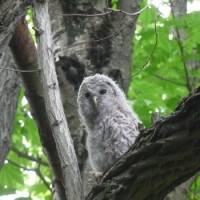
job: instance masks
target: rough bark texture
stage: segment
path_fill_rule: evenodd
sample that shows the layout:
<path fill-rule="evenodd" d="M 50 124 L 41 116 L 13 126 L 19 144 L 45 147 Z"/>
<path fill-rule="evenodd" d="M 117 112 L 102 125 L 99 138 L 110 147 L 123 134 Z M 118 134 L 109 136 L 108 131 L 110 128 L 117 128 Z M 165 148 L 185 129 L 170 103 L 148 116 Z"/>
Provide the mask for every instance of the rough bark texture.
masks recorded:
<path fill-rule="evenodd" d="M 4 47 L 3 46 L 8 44 L 11 38 L 15 28 L 15 25 L 20 18 L 24 15 L 27 6 L 30 5 L 31 1 L 32 0 L 9 0 L 3 1 L 5 0 L 0 0 L 0 48 Z"/>
<path fill-rule="evenodd" d="M 70 60 L 68 65 L 62 64 L 62 56 L 55 56 L 56 63 L 63 67 L 68 66 L 70 73 L 64 73 L 64 70 L 58 67 L 58 71 L 61 70 L 60 77 L 60 85 L 64 92 L 63 93 L 64 107 L 67 103 L 68 108 L 66 114 L 67 114 L 69 123 L 74 137 L 74 142 L 77 152 L 79 160 L 80 162 L 80 167 L 84 165 L 87 155 L 84 144 L 85 134 L 80 127 L 76 109 L 76 94 L 78 87 L 84 76 L 97 71 L 96 66 L 92 66 L 91 69 L 85 69 L 91 71 L 83 74 L 81 72 L 82 68 L 76 66 L 83 65 L 75 58 L 75 63 L 73 62 L 74 58 L 75 50 L 70 52 L 70 56 L 72 59 L 67 56 L 67 60 Z M 23 78 L 27 92 L 27 96 L 31 105 L 33 114 L 38 122 L 38 126 L 40 130 L 42 142 L 49 155 L 50 161 L 55 173 L 55 190 L 60 191 L 59 193 L 63 194 L 64 189 L 62 185 L 63 181 L 62 170 L 58 159 L 58 155 L 55 149 L 55 142 L 53 139 L 46 121 L 46 112 L 44 105 L 43 93 L 41 91 L 40 74 L 36 72 L 34 73 L 22 73 Z M 121 41 L 118 47 L 113 40 L 113 49 L 118 51 L 117 55 L 121 53 L 129 59 L 124 59 L 125 64 L 122 69 L 119 65 L 115 67 L 123 71 L 121 78 L 120 72 L 116 77 L 116 79 L 120 79 L 119 82 L 123 83 L 124 88 L 128 88 L 128 79 L 130 67 L 130 57 L 131 57 L 130 44 L 135 25 L 136 17 L 129 17 L 123 16 L 118 13 L 119 19 L 115 16 L 103 18 L 96 24 L 96 19 L 99 18 L 91 19 L 97 33 L 96 39 L 100 39 L 111 35 L 113 36 L 105 41 L 110 44 L 114 37 L 119 37 L 117 41 Z M 11 45 L 20 69 L 27 70 L 33 69 L 38 67 L 35 57 L 35 53 L 26 37 L 24 36 L 22 31 L 17 36 L 22 35 L 22 44 L 19 43 L 19 38 L 15 38 L 11 43 Z M 94 28 L 90 29 L 88 25 L 92 27 L 90 24 L 89 19 L 79 18 L 80 25 L 82 22 L 87 31 L 86 35 L 80 28 L 78 33 L 88 36 L 84 39 L 88 40 L 85 45 L 86 47 L 90 42 L 94 45 L 85 50 L 83 45 L 84 57 L 83 55 L 85 66 L 83 67 L 87 67 L 87 49 L 94 49 L 95 43 L 93 44 L 94 37 L 89 43 L 90 36 L 94 32 Z M 83 4 L 86 2 L 76 2 L 77 6 L 85 5 L 84 10 L 86 7 L 86 13 L 95 12 L 103 11 L 102 7 L 105 7 L 105 2 L 101 1 L 95 3 Z M 68 29 L 66 24 L 63 25 L 65 29 L 57 33 L 57 36 L 63 46 L 66 54 L 66 49 L 72 44 L 70 42 L 65 45 L 64 41 L 69 39 L 70 28 Z M 106 27 L 100 24 L 100 23 L 104 24 L 106 20 L 112 21 L 115 17 L 116 28 L 110 27 L 110 21 L 107 28 L 112 30 L 107 32 L 107 35 L 101 35 L 105 32 L 104 28 Z M 95 54 L 100 56 L 103 61 L 102 55 L 106 55 L 108 49 L 106 49 L 107 45 L 104 43 L 99 45 L 97 49 L 101 49 Z M 61 20 L 65 20 L 61 14 L 64 8 L 64 4 L 60 4 L 62 11 L 54 15 L 54 24 L 60 24 L 55 20 L 56 16 L 60 16 Z M 125 6 L 121 8 L 129 10 L 133 12 L 138 8 L 138 2 L 134 2 L 133 7 L 126 8 Z M 73 30 L 76 30 L 79 25 L 76 18 L 75 19 L 69 18 L 75 22 Z M 92 7 L 90 12 L 90 5 L 94 5 L 99 6 L 100 11 L 97 10 Z M 123 26 L 124 32 L 122 29 L 118 30 L 125 21 L 127 27 Z M 70 6 L 71 12 L 76 12 L 77 10 Z M 56 5 L 50 9 L 55 10 L 60 6 Z M 74 79 L 75 81 L 78 75 L 79 79 L 79 83 L 73 82 Z M 40 28 L 36 24 L 36 28 L 40 33 Z M 59 33 L 63 33 L 62 38 L 59 38 Z M 110 57 L 109 54 L 106 59 L 108 63 Z M 26 50 L 19 53 L 25 46 Z M 75 5 L 72 1 L 69 5 Z M 53 35 L 54 43 L 56 35 Z M 124 51 L 122 51 L 122 43 L 124 47 Z M 75 67 L 75 76 L 73 76 L 74 69 Z M 67 30 L 67 34 L 62 32 Z M 120 80 L 123 76 L 124 81 Z M 74 39 L 74 38 L 73 34 L 70 36 Z M 113 50 L 113 56 L 116 52 Z M 76 65 L 76 60 L 78 61 L 78 65 Z M 111 73 L 111 75 L 115 75 L 115 73 Z M 68 78 L 72 76 L 72 80 Z M 71 24 L 68 19 L 68 24 Z M 80 55 L 78 53 L 75 57 Z M 115 30 L 114 34 L 111 33 Z M 103 46 L 103 51 L 101 46 L 101 45 Z M 115 56 L 114 59 L 119 56 Z M 101 68 L 100 70 L 97 72 L 101 72 Z M 115 68 L 113 63 L 113 68 Z"/>
<path fill-rule="evenodd" d="M 18 93 L 19 91 L 19 82 L 18 73 L 7 70 L 0 69 L 0 90 L 1 94 L 0 101 L 0 141 L 0 168 L 4 161 L 9 149 L 10 140 L 10 136 L 12 128 L 12 125 L 16 109 Z M 0 68 L 11 68 L 15 67 L 15 63 L 13 59 L 9 49 L 7 46 L 15 28 L 15 25 L 19 19 L 25 12 L 25 8 L 29 5 L 30 1 L 16 0 L 17 1 L 10 0 L 4 1 L 0 0 Z"/>
<path fill-rule="evenodd" d="M 89 200 L 120 200 L 124 199 L 129 200 L 135 199 L 139 200 L 154 199 L 159 200 L 164 198 L 166 194 L 172 190 L 176 186 L 183 182 L 200 170 L 200 158 L 197 156 L 200 152 L 200 87 L 195 93 L 189 96 L 179 105 L 174 113 L 158 122 L 153 128 L 141 131 L 141 133 L 133 146 L 105 175 L 102 182 L 94 188 L 86 199 Z"/>
<path fill-rule="evenodd" d="M 83 199 L 83 194 L 80 173 L 76 156 L 73 144 L 71 138 L 64 112 L 63 106 L 61 100 L 59 87 L 56 73 L 52 48 L 51 27 L 49 18 L 48 7 L 48 1 L 43 3 L 34 3 L 35 17 L 36 25 L 42 30 L 42 34 L 37 34 L 38 48 L 37 47 L 38 57 L 38 63 L 41 68 L 41 75 L 44 94 L 45 105 L 49 122 L 51 124 L 51 128 L 56 147 L 61 165 L 64 179 L 64 185 L 65 189 L 66 199 L 73 200 L 79 200 Z"/>
<path fill-rule="evenodd" d="M 26 96 L 30 104 L 32 114 L 36 120 L 39 131 L 42 144 L 48 155 L 49 160 L 54 173 L 54 177 L 55 179 L 53 184 L 53 188 L 55 188 L 55 192 L 60 199 L 65 199 L 65 191 L 63 185 L 63 181 L 64 183 L 61 167 L 59 160 L 58 152 L 56 150 L 56 145 L 53 136 L 51 132 L 51 126 L 48 121 L 44 100 L 43 90 L 41 80 L 41 75 L 38 71 L 31 73 L 20 73 L 23 80 L 25 88 Z M 22 19 L 17 25 L 17 26 L 10 44 L 11 49 L 18 64 L 18 68 L 21 70 L 29 70 L 38 69 L 37 54 L 35 46 L 30 35 L 27 26 Z"/>
<path fill-rule="evenodd" d="M 94 181 L 90 173 L 91 169 L 87 160 L 87 151 L 85 147 L 85 142 L 86 134 L 80 123 L 77 111 L 77 106 L 76 102 L 77 96 L 77 91 L 80 84 L 85 76 L 96 73 L 103 73 L 113 77 L 122 87 L 126 92 L 127 90 L 130 77 L 131 62 L 131 46 L 132 36 L 134 32 L 137 16 L 129 17 L 119 13 L 113 13 L 108 15 L 96 17 L 65 16 L 65 14 L 76 13 L 88 14 L 105 12 L 105 8 L 108 6 L 106 0 L 96 0 L 98 1 L 86 0 L 73 1 L 67 0 L 50 0 L 49 9 L 52 30 L 53 46 L 54 59 L 56 63 L 57 72 L 66 116 L 69 124 L 69 128 L 73 139 L 79 163 L 83 178 L 86 193 L 91 187 Z M 136 12 L 139 8 L 139 1 L 129 0 L 119 1 L 119 9 L 125 10 L 131 12 Z"/>
<path fill-rule="evenodd" d="M 17 103 L 18 96 L 20 83 L 19 74 L 15 72 L 7 70 L 0 69 L 0 168 L 1 168 L 3 164 L 7 154 L 9 150 L 11 139 L 11 135 L 13 122 L 16 111 Z M 8 47 L 7 47 L 3 49 L 5 50 L 4 51 L 0 51 L 0 68 L 9 68 L 13 69 L 15 67 L 15 63 L 13 59 L 12 55 Z"/>

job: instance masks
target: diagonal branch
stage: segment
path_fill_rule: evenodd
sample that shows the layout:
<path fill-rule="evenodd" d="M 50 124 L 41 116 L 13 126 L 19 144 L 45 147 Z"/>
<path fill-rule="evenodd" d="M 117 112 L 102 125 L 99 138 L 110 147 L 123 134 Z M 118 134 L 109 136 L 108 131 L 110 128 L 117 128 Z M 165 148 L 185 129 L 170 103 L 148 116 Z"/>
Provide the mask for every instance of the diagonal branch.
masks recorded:
<path fill-rule="evenodd" d="M 175 80 L 166 78 L 157 74 L 155 74 L 148 72 L 149 74 L 150 75 L 154 77 L 163 81 L 165 81 L 172 84 L 179 86 L 185 87 L 187 86 L 183 83 L 179 82 Z"/>
<path fill-rule="evenodd" d="M 31 73 L 20 73 L 23 80 L 26 92 L 26 95 L 30 104 L 32 113 L 36 121 L 39 131 L 40 136 L 43 146 L 47 152 L 48 157 L 52 167 L 55 178 L 55 187 L 62 191 L 58 195 L 60 199 L 64 199 L 65 189 L 63 186 L 64 179 L 63 177 L 61 163 L 60 163 L 57 149 L 55 148 L 56 146 L 52 133 L 51 129 L 51 125 L 49 122 L 47 115 L 47 111 L 45 107 L 44 98 L 44 93 L 41 81 L 41 77 L 39 72 L 35 72 Z M 33 41 L 26 25 L 23 19 L 18 22 L 15 30 L 14 35 L 10 43 L 11 49 L 20 70 L 38 69 L 38 64 L 37 60 L 36 49 Z"/>
<path fill-rule="evenodd" d="M 97 199 L 100 200 L 120 200 L 124 199 L 129 200 L 135 199 L 139 200 L 150 199 L 163 199 L 168 192 L 172 191 L 174 187 L 185 181 L 190 177 L 200 170 L 200 157 L 198 156 L 200 152 L 200 87 L 195 93 L 188 96 L 177 108 L 175 112 L 161 121 L 159 121 L 153 128 L 142 130 L 134 145 L 132 147 L 104 176 L 103 181 L 92 190 L 86 199 L 91 200 Z"/>
<path fill-rule="evenodd" d="M 39 164 L 37 168 L 30 168 L 23 166 L 12 160 L 8 159 L 7 160 L 8 162 L 14 166 L 18 168 L 22 169 L 26 171 L 31 171 L 35 172 L 38 177 L 40 178 L 43 183 L 47 188 L 51 193 L 51 187 L 50 187 L 48 182 L 46 181 L 40 170 L 40 166 Z"/>
<path fill-rule="evenodd" d="M 19 151 L 16 147 L 12 146 L 14 147 L 11 147 L 11 150 L 15 153 L 20 157 L 22 157 L 35 162 L 37 163 L 48 167 L 50 165 L 45 161 L 41 159 L 43 158 L 31 156 L 26 153 Z"/>

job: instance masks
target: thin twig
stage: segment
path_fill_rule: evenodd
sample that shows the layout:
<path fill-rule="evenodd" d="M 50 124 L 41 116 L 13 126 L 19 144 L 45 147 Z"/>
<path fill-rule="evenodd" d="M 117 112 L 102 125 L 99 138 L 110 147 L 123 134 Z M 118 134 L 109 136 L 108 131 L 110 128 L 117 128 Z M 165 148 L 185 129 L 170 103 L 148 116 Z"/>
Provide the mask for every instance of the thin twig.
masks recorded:
<path fill-rule="evenodd" d="M 96 17 L 108 15 L 108 14 L 113 13 L 113 10 L 109 10 L 109 11 L 101 13 L 88 14 L 78 13 L 63 13 L 65 14 L 56 13 L 56 15 L 58 15 L 66 17 L 66 16 L 69 17 Z"/>
<path fill-rule="evenodd" d="M 26 171 L 34 171 L 34 173 L 36 169 L 34 168 L 28 168 L 17 163 L 16 162 L 9 159 L 7 159 L 8 162 L 18 168 L 20 168 Z"/>
<path fill-rule="evenodd" d="M 47 188 L 51 191 L 51 189 L 48 182 L 46 181 L 40 170 L 40 166 L 39 164 L 37 168 L 28 168 L 19 164 L 16 162 L 12 160 L 8 159 L 7 160 L 8 162 L 14 166 L 18 168 L 22 169 L 26 171 L 31 171 L 35 172 L 37 176 L 38 176 Z"/>
<path fill-rule="evenodd" d="M 178 82 L 174 80 L 168 79 L 159 75 L 155 74 L 149 73 L 149 75 L 154 76 L 154 77 L 164 81 L 166 81 L 172 84 L 173 84 L 185 87 L 186 85 L 182 83 Z"/>
<path fill-rule="evenodd" d="M 111 34 L 101 38 L 93 40 L 86 40 L 78 42 L 68 47 L 63 48 L 63 49 L 67 49 L 68 50 L 72 49 L 76 46 L 84 44 L 88 44 L 92 42 L 95 43 L 96 41 L 96 43 L 100 42 L 113 38 L 117 36 L 123 31 L 125 31 L 125 29 L 127 25 L 125 23 L 124 27 L 123 24 L 120 29 L 117 31 Z M 84 46 L 83 50 L 88 49 L 89 49 L 89 47 L 85 48 Z"/>
<path fill-rule="evenodd" d="M 137 11 L 133 13 L 118 9 L 108 8 L 105 9 L 109 11 L 98 13 L 89 14 L 79 13 L 62 13 L 64 14 L 56 13 L 56 15 L 58 15 L 70 17 L 95 17 L 104 16 L 112 13 L 116 13 L 119 12 L 129 16 L 134 16 L 139 14 L 149 7 L 149 5 L 146 5 L 146 6 L 138 11 Z"/>
<path fill-rule="evenodd" d="M 4 68 L 0 67 L 0 69 L 5 70 L 11 71 L 24 73 L 28 73 L 37 72 L 41 70 L 40 68 L 27 70 L 23 70 L 11 68 Z"/>
<path fill-rule="evenodd" d="M 147 4 L 147 5 L 138 11 L 137 11 L 133 13 L 118 9 L 107 8 L 107 10 L 109 10 L 115 12 L 119 12 L 129 16 L 133 16 L 137 15 L 141 13 L 150 6 Z"/>
<path fill-rule="evenodd" d="M 94 40 L 90 41 L 92 40 L 86 40 L 78 42 L 74 44 L 69 47 L 65 47 L 64 50 L 65 48 L 69 50 L 70 49 L 74 48 L 76 46 L 89 43 L 92 42 L 101 42 L 115 37 L 121 33 L 121 32 L 125 30 L 126 23 L 123 27 L 122 25 L 121 27 L 118 31 L 111 34 L 102 38 L 101 38 Z M 147 7 L 148 9 L 148 5 L 146 6 L 139 11 L 134 13 L 127 13 L 127 15 L 130 14 L 133 16 L 133 15 L 137 15 L 144 11 Z M 117 12 L 121 11 L 120 10 L 116 10 L 116 13 Z M 77 14 L 73 14 L 74 17 Z M 82 49 L 85 50 L 85 49 L 86 48 Z M 111 10 L 114 11 L 115 11 L 115 10 Z M 125 10 L 124 13 L 125 15 Z"/>
<path fill-rule="evenodd" d="M 30 156 L 27 154 L 18 150 L 17 148 L 13 147 L 11 147 L 11 150 L 15 153 L 20 157 L 22 157 L 32 161 L 37 162 L 37 163 L 48 167 L 50 165 L 48 163 L 44 161 L 40 158 L 35 158 L 37 157 Z"/>
<path fill-rule="evenodd" d="M 51 191 L 52 191 L 50 186 L 49 185 L 49 184 L 45 179 L 41 172 L 39 167 L 38 167 L 35 172 L 36 172 L 36 173 L 38 176 L 42 181 L 47 188 Z"/>
<path fill-rule="evenodd" d="M 155 38 L 155 42 L 150 54 L 148 57 L 146 61 L 143 65 L 140 70 L 139 70 L 135 73 L 131 76 L 134 77 L 140 73 L 146 68 L 150 61 L 156 49 L 158 43 L 158 39 L 157 26 L 157 20 L 155 16 L 154 26 Z"/>
<path fill-rule="evenodd" d="M 182 43 L 181 37 L 178 27 L 177 28 L 176 23 L 174 27 L 176 33 L 176 37 L 175 38 L 177 42 L 179 49 L 181 57 L 181 60 L 183 64 L 185 75 L 186 81 L 186 85 L 189 92 L 193 91 L 192 90 L 192 86 L 190 82 L 189 74 L 187 66 L 185 59 L 185 55 L 184 50 Z M 176 19 L 175 15 L 173 10 L 172 1 L 170 0 L 171 8 L 172 15 L 173 19 Z"/>

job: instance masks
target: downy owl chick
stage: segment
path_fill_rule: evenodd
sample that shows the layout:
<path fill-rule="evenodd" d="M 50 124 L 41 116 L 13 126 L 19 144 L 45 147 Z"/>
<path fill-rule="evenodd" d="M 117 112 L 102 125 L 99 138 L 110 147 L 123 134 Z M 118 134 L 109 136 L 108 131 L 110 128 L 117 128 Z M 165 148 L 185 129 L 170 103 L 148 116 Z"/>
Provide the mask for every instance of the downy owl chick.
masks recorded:
<path fill-rule="evenodd" d="M 87 77 L 84 79 L 79 89 L 78 96 L 78 104 L 81 121 L 86 128 L 88 133 L 87 142 L 87 146 L 89 155 L 89 159 L 93 170 L 101 173 L 109 169 L 120 156 L 126 152 L 135 141 L 136 136 L 139 134 L 138 127 L 138 121 L 135 116 L 128 104 L 126 100 L 125 96 L 123 92 L 115 82 L 110 78 L 104 75 L 96 74 L 96 75 Z"/>

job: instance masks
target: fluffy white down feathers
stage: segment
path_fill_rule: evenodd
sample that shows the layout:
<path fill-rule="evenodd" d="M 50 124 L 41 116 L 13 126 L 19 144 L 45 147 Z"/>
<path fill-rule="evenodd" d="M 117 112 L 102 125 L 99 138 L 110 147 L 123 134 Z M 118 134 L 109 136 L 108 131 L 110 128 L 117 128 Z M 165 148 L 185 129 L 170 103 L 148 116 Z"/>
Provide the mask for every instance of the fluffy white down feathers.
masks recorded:
<path fill-rule="evenodd" d="M 103 172 L 109 169 L 120 156 L 126 152 L 135 141 L 136 136 L 139 134 L 138 127 L 138 121 L 135 116 L 132 110 L 127 103 L 126 98 L 123 92 L 115 82 L 110 78 L 104 75 L 96 74 L 96 75 L 87 77 L 84 79 L 79 89 L 78 96 L 78 107 L 81 121 L 86 128 L 88 133 L 87 142 L 87 146 L 89 155 L 89 159 L 92 167 L 95 171 L 99 172 Z"/>

